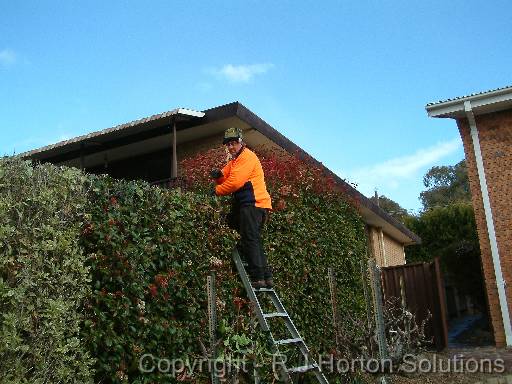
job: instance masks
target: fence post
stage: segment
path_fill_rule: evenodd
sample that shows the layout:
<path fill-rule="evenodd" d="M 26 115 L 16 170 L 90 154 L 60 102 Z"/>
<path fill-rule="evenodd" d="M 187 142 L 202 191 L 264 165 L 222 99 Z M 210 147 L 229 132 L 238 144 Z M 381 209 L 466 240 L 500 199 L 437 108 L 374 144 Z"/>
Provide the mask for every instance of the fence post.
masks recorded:
<path fill-rule="evenodd" d="M 448 346 L 448 335 L 447 318 L 447 314 L 445 296 L 445 290 L 444 285 L 442 280 L 440 264 L 439 257 L 436 257 L 433 264 L 435 277 L 435 284 L 437 288 L 437 293 L 440 311 L 440 320 L 442 327 L 443 345 L 443 349 Z"/>
<path fill-rule="evenodd" d="M 376 335 L 379 351 L 379 357 L 383 362 L 388 356 L 388 352 L 385 331 L 383 299 L 381 283 L 381 271 L 374 259 L 370 259 L 369 264 L 371 271 L 372 287 L 372 291 L 374 302 L 376 331 Z M 381 384 L 387 384 L 386 376 L 382 376 L 379 380 Z"/>
<path fill-rule="evenodd" d="M 209 323 L 210 349 L 211 353 L 209 365 L 210 369 L 212 384 L 218 384 L 219 380 L 218 375 L 216 371 L 216 364 L 215 364 L 217 355 L 216 352 L 216 327 L 217 323 L 216 312 L 216 301 L 215 278 L 215 274 L 211 273 L 207 278 L 208 311 Z"/>

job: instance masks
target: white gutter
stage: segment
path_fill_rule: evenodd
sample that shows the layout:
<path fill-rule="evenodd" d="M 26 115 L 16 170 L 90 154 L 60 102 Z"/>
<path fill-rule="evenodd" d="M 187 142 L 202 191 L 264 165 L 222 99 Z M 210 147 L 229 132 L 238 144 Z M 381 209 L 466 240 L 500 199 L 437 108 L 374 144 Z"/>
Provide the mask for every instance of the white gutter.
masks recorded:
<path fill-rule="evenodd" d="M 508 347 L 512 346 L 512 328 L 510 319 L 509 308 L 505 291 L 506 283 L 503 277 L 495 230 L 493 217 L 488 190 L 481 150 L 476 122 L 473 112 L 471 100 L 464 101 L 464 110 L 470 126 L 471 135 L 478 173 L 484 208 L 485 215 L 489 238 L 496 281 L 502 318 L 506 339 L 506 344 Z"/>

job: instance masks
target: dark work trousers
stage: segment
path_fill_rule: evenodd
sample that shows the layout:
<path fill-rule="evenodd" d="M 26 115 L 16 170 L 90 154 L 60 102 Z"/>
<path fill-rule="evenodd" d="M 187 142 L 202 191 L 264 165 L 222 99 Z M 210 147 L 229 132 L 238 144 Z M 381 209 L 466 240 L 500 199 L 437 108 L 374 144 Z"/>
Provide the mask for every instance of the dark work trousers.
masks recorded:
<path fill-rule="evenodd" d="M 239 232 L 241 239 L 241 252 L 248 264 L 247 271 L 252 280 L 259 280 L 268 279 L 272 277 L 271 271 L 268 265 L 262 244 L 261 233 L 264 223 L 268 214 L 266 209 L 253 206 L 248 206 L 238 207 L 234 205 L 229 221 L 231 226 Z"/>

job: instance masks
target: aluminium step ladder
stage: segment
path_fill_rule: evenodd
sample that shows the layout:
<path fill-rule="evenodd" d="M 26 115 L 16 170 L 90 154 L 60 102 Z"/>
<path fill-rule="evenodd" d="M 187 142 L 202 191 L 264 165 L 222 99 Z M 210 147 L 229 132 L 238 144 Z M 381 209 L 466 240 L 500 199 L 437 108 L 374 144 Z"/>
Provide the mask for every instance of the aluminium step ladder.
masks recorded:
<path fill-rule="evenodd" d="M 285 381 L 292 381 L 291 375 L 297 373 L 313 372 L 318 382 L 322 384 L 328 384 L 327 380 L 321 371 L 320 367 L 310 355 L 309 349 L 300 335 L 277 294 L 273 288 L 262 288 L 256 289 L 252 287 L 249 277 L 236 247 L 234 247 L 232 254 L 233 259 L 248 296 L 253 305 L 260 327 L 265 333 L 269 334 L 274 347 L 273 348 L 275 353 L 279 353 L 279 346 L 292 345 L 298 347 L 302 355 L 306 362 L 306 365 L 288 368 L 284 364 L 280 364 Z M 273 318 L 283 318 L 287 331 L 291 334 L 291 338 L 276 340 L 273 335 L 267 320 Z M 277 312 L 267 313 L 263 312 L 258 295 L 268 295 Z"/>

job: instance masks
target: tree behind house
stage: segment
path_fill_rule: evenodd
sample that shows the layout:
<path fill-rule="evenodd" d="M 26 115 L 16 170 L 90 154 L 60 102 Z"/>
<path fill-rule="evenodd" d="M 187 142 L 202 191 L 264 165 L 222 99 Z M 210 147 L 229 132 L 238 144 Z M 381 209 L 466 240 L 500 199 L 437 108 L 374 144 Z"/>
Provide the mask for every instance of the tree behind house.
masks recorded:
<path fill-rule="evenodd" d="M 464 159 L 455 165 L 451 166 L 434 166 L 426 173 L 423 179 L 424 186 L 428 189 L 420 193 L 420 199 L 423 205 L 423 209 L 426 210 L 436 207 L 449 205 L 453 203 L 462 201 L 467 202 L 471 202 L 471 196 L 465 161 Z"/>
<path fill-rule="evenodd" d="M 457 287 L 462 293 L 470 295 L 481 309 L 485 310 L 485 299 L 483 295 L 483 282 L 480 257 L 480 249 L 466 168 L 464 159 L 453 166 L 434 166 L 424 176 L 424 184 L 427 189 L 419 194 L 424 210 L 419 215 L 406 217 L 404 221 L 407 227 L 420 236 L 423 244 L 406 247 L 406 262 L 430 261 L 439 256 L 445 274 Z"/>
<path fill-rule="evenodd" d="M 401 222 L 403 222 L 405 217 L 410 216 L 409 212 L 398 203 L 382 194 L 381 196 L 378 196 L 378 203 L 375 197 L 371 198 L 372 202 L 376 203 L 377 205 L 391 216 Z"/>

